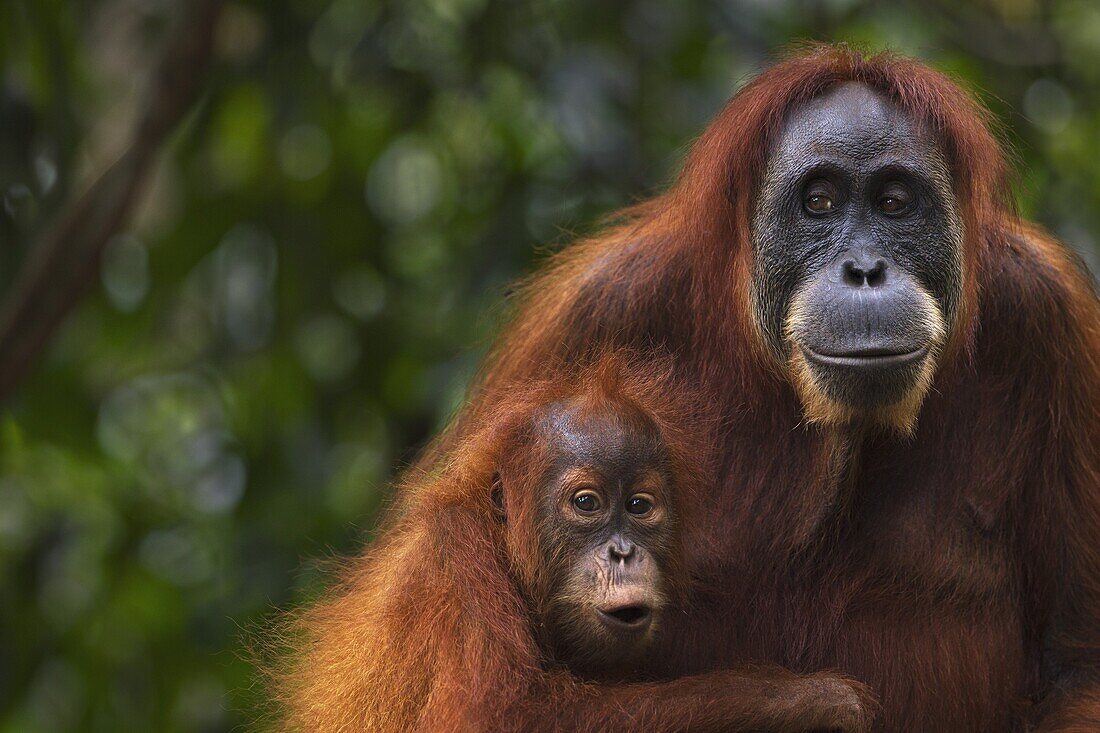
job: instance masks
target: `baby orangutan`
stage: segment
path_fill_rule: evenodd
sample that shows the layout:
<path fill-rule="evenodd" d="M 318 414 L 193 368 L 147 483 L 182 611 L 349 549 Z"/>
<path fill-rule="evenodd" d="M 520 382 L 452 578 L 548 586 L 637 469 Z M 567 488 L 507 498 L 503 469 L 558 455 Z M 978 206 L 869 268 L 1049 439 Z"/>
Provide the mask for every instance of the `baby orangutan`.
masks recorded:
<path fill-rule="evenodd" d="M 663 387 L 669 365 L 639 364 L 614 354 L 593 362 L 573 380 L 532 384 L 509 394 L 507 408 L 487 418 L 482 429 L 454 452 L 446 468 L 415 485 L 415 493 L 371 551 L 351 565 L 332 596 L 300 617 L 298 627 L 305 639 L 282 673 L 274 693 L 285 709 L 284 730 L 332 733 L 339 731 L 529 731 L 593 733 L 597 731 L 711 732 L 764 731 L 787 733 L 833 730 L 857 733 L 870 730 L 875 705 L 861 684 L 829 671 L 799 674 L 774 666 L 716 670 L 665 680 L 653 666 L 662 621 L 690 601 L 693 574 L 685 561 L 687 544 L 704 555 L 706 493 L 712 478 L 703 442 L 715 433 L 682 387 L 673 394 Z"/>
<path fill-rule="evenodd" d="M 495 500 L 501 507 L 510 542 L 535 541 L 540 562 L 535 568 L 516 567 L 527 598 L 534 612 L 540 642 L 550 657 L 582 677 L 603 679 L 632 677 L 654 635 L 666 605 L 681 592 L 673 583 L 682 577 L 678 530 L 669 457 L 655 423 L 635 405 L 613 400 L 594 401 L 588 394 L 550 404 L 537 419 L 524 449 L 542 460 L 535 487 L 512 472 L 537 470 L 521 459 L 501 468 L 497 478 Z M 525 557 L 524 551 L 516 551 L 512 559 Z"/>

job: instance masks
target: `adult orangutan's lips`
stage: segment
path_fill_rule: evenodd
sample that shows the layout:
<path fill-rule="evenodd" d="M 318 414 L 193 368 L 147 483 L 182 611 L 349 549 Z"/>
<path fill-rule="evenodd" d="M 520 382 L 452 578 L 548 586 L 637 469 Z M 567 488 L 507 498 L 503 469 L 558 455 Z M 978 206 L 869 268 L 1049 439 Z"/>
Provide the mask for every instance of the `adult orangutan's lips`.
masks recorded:
<path fill-rule="evenodd" d="M 901 367 L 920 361 L 928 354 L 928 346 L 905 352 L 896 352 L 878 348 L 871 348 L 861 349 L 840 353 L 822 353 L 803 346 L 803 351 L 810 362 L 823 366 L 863 369 L 881 369 Z"/>

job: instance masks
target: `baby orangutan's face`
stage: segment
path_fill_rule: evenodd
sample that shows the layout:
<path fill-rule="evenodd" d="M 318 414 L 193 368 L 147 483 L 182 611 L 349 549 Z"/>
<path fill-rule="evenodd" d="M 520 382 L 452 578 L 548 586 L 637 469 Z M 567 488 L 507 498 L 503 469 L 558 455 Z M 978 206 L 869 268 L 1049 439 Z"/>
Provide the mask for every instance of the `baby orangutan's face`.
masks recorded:
<path fill-rule="evenodd" d="M 592 415 L 566 404 L 551 410 L 545 432 L 552 457 L 544 482 L 539 512 L 540 544 L 543 548 L 550 588 L 546 625 L 555 654 L 576 673 L 598 676 L 624 676 L 639 661 L 652 639 L 668 597 L 668 573 L 674 550 L 676 520 L 670 504 L 671 488 L 663 447 L 655 428 L 640 416 L 606 411 Z"/>

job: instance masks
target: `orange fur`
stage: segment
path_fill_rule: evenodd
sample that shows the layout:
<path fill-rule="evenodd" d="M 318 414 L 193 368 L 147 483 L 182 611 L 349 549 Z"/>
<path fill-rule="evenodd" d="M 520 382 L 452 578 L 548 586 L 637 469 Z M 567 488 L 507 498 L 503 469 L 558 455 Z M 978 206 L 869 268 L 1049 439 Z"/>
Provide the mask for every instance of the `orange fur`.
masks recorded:
<path fill-rule="evenodd" d="M 732 99 L 694 146 L 678 180 L 668 192 L 623 212 L 605 233 L 572 245 L 524 287 L 516 313 L 453 424 L 425 453 L 401 490 L 401 508 L 380 542 L 352 564 L 344 584 L 303 618 L 307 638 L 281 689 L 291 727 L 307 730 L 705 729 L 718 727 L 747 694 L 791 710 L 808 710 L 806 687 L 785 686 L 788 675 L 834 668 L 868 683 L 883 701 L 877 730 L 1091 730 L 1100 716 L 1100 312 L 1094 289 L 1066 249 L 1036 227 L 1016 220 L 1007 204 L 1006 167 L 983 110 L 949 79 L 914 60 L 815 46 L 763 73 Z M 752 269 L 748 222 L 770 145 L 789 110 L 843 79 L 867 82 L 935 133 L 951 168 L 965 228 L 963 304 L 918 415 L 906 438 L 835 420 L 808 420 L 795 378 L 771 358 L 756 332 L 746 286 Z M 630 348 L 644 359 L 668 353 L 674 365 L 647 396 L 647 406 L 684 393 L 700 394 L 707 420 L 675 422 L 676 444 L 713 447 L 714 467 L 685 502 L 685 576 L 694 598 L 668 625 L 652 671 L 661 681 L 636 685 L 583 685 L 543 669 L 493 525 L 485 481 L 495 453 L 482 440 L 503 415 L 522 412 L 531 379 L 564 386 L 580 365 L 608 349 Z M 772 664 L 763 677 L 712 677 L 727 668 Z"/>
<path fill-rule="evenodd" d="M 875 708 L 860 685 L 833 674 L 799 676 L 773 667 L 697 676 L 672 683 L 595 684 L 578 682 L 563 671 L 549 669 L 534 641 L 540 610 L 527 605 L 547 586 L 540 574 L 552 561 L 537 541 L 535 511 L 543 451 L 529 443 L 532 417 L 553 401 L 580 395 L 581 409 L 604 412 L 610 403 L 639 410 L 656 427 L 668 451 L 676 504 L 701 505 L 708 472 L 707 452 L 684 427 L 709 424 L 705 405 L 692 401 L 690 391 L 670 395 L 671 363 L 660 359 L 643 364 L 611 354 L 582 367 L 577 378 L 528 383 L 495 418 L 453 451 L 446 464 L 431 478 L 406 488 L 415 495 L 380 543 L 350 567 L 330 598 L 291 621 L 287 637 L 296 650 L 275 673 L 276 704 L 283 706 L 282 728 L 303 731 L 494 731 L 635 729 L 721 731 L 764 728 L 789 732 L 838 726 L 865 731 Z M 507 531 L 497 518 L 492 503 L 493 476 L 502 465 L 522 481 L 509 492 Z M 673 568 L 674 580 L 685 581 L 686 573 Z"/>

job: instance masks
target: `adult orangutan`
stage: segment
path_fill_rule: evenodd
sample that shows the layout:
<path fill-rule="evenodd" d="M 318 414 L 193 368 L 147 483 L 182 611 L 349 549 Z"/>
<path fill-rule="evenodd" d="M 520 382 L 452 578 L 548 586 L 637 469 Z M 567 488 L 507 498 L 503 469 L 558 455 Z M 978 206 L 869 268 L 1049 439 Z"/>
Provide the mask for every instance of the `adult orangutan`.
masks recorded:
<path fill-rule="evenodd" d="M 700 390 L 723 428 L 681 426 L 717 451 L 713 483 L 685 504 L 683 573 L 693 601 L 664 622 L 644 693 L 629 684 L 585 686 L 581 701 L 534 672 L 498 677 L 492 694 L 518 701 L 548 693 L 582 730 L 630 726 L 610 714 L 643 710 L 667 729 L 693 729 L 695 696 L 719 694 L 698 675 L 766 663 L 803 675 L 833 669 L 868 684 L 882 704 L 875 728 L 890 731 L 1100 730 L 1100 306 L 1089 278 L 1065 247 L 1011 213 L 1003 157 L 978 106 L 949 79 L 913 60 L 822 47 L 772 67 L 738 93 L 696 143 L 670 191 L 622 213 L 619 225 L 567 249 L 527 290 L 462 413 L 409 476 L 402 515 L 334 598 L 314 611 L 287 701 L 293 718 L 318 731 L 356 728 L 355 710 L 381 699 L 400 706 L 391 678 L 363 662 L 376 654 L 392 665 L 424 653 L 424 624 L 438 624 L 463 644 L 463 657 L 440 676 L 438 662 L 421 665 L 419 696 L 436 703 L 437 720 L 493 729 L 495 721 L 482 716 L 487 692 L 469 683 L 480 671 L 524 660 L 532 637 L 521 628 L 500 625 L 510 602 L 492 568 L 499 546 L 470 547 L 446 503 L 419 488 L 469 445 L 469 438 L 519 398 L 517 387 L 536 374 L 549 379 L 596 349 L 625 346 L 645 355 L 667 350 L 677 362 L 673 384 L 664 391 Z M 390 607 L 382 588 L 428 558 L 461 549 L 468 566 L 468 602 L 462 608 L 423 602 L 386 633 L 364 620 Z M 519 705 L 507 713 L 515 728 L 553 728 L 562 718 L 525 718 Z"/>

